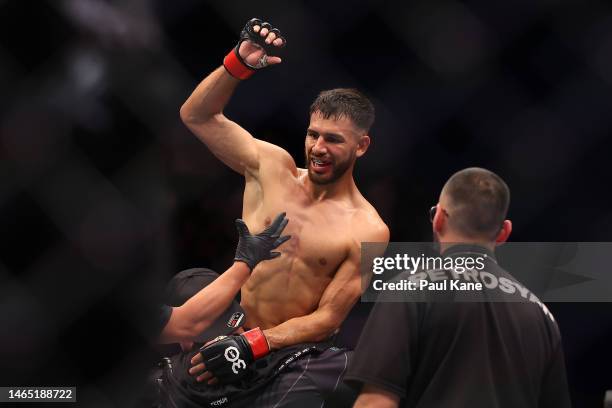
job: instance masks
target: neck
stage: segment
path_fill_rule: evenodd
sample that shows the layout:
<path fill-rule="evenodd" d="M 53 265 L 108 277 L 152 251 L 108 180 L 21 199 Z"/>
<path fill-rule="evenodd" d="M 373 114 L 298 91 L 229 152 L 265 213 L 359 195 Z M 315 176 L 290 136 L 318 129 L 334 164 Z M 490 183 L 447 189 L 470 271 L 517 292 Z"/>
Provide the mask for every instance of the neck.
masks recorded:
<path fill-rule="evenodd" d="M 304 185 L 310 197 L 314 200 L 318 201 L 350 195 L 356 188 L 354 180 L 352 176 L 352 168 L 350 168 L 337 180 L 328 184 L 321 184 L 313 183 L 307 173 L 306 175 Z"/>
<path fill-rule="evenodd" d="M 443 237 L 439 237 L 440 251 L 441 253 L 445 251 L 449 248 L 455 245 L 459 244 L 478 245 L 488 249 L 493 252 L 495 251 L 496 243 L 489 241 L 485 241 L 481 239 L 471 238 L 464 237 L 460 235 L 449 232 Z"/>

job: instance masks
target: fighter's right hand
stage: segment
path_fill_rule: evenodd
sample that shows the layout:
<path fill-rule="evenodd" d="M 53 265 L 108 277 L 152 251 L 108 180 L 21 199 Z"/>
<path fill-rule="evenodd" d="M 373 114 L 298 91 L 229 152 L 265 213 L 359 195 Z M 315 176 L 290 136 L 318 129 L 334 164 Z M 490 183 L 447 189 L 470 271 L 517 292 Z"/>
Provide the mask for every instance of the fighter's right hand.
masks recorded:
<path fill-rule="evenodd" d="M 227 384 L 236 382 L 245 376 L 251 363 L 267 355 L 270 351 L 269 345 L 265 336 L 260 328 L 255 328 L 239 335 L 235 335 L 224 337 L 212 342 L 210 342 L 200 349 L 199 358 L 194 357 L 191 361 L 194 366 L 189 370 L 190 374 L 195 375 L 203 369 L 206 370 L 204 374 L 198 376 L 196 380 L 201 381 L 205 379 L 210 383 L 218 382 L 222 384 Z"/>
<path fill-rule="evenodd" d="M 271 65 L 277 64 L 282 61 L 280 57 L 272 55 L 277 53 L 279 49 L 285 46 L 286 41 L 278 29 L 272 27 L 269 23 L 253 18 L 247 22 L 245 26 L 241 32 L 239 41 L 235 48 L 225 57 L 223 65 L 230 74 L 238 79 L 245 79 L 251 76 L 256 70 Z"/>
<path fill-rule="evenodd" d="M 273 259 L 281 255 L 281 253 L 272 251 L 292 237 L 290 236 L 280 236 L 286 226 L 289 220 L 285 218 L 286 214 L 283 212 L 277 216 L 273 222 L 261 233 L 254 235 L 250 233 L 248 227 L 242 219 L 237 219 L 235 222 L 239 236 L 239 240 L 234 260 L 245 262 L 252 271 L 259 262 L 266 260 Z"/>

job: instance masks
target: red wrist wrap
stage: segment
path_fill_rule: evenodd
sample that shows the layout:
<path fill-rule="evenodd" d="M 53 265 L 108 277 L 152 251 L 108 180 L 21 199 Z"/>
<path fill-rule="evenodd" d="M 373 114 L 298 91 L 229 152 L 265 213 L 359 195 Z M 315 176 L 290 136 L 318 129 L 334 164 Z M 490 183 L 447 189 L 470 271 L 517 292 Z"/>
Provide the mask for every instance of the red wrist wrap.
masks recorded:
<path fill-rule="evenodd" d="M 268 354 L 270 352 L 267 340 L 263 332 L 260 328 L 256 328 L 245 332 L 241 335 L 246 339 L 250 346 L 252 351 L 254 360 L 256 360 Z"/>
<path fill-rule="evenodd" d="M 234 48 L 228 53 L 224 59 L 223 64 L 228 73 L 234 77 L 238 79 L 243 80 L 249 78 L 255 71 L 255 70 L 246 66 L 240 59 L 237 54 L 237 50 Z"/>

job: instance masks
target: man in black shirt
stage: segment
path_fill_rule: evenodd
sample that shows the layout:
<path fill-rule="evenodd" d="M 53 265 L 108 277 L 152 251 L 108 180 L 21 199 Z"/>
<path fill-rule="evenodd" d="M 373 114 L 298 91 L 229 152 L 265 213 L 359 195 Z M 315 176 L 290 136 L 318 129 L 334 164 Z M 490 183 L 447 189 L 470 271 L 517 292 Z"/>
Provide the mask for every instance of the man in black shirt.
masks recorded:
<path fill-rule="evenodd" d="M 486 169 L 470 168 L 454 174 L 445 184 L 438 203 L 431 211 L 434 238 L 439 244 L 443 257 L 455 259 L 468 256 L 485 258 L 482 273 L 462 274 L 447 270 L 432 270 L 420 272 L 421 276 L 450 281 L 458 277 L 489 284 L 484 289 L 470 292 L 471 301 L 449 301 L 449 291 L 445 294 L 422 291 L 411 300 L 400 303 L 377 303 L 373 309 L 359 341 L 345 379 L 349 384 L 363 387 L 354 407 L 487 407 L 570 407 L 563 354 L 559 330 L 551 313 L 534 295 L 525 296 L 526 289 L 498 265 L 493 252 L 496 244 L 505 242 L 513 228 L 510 221 L 505 219 L 509 203 L 509 189 L 500 177 Z M 403 272 L 396 279 L 409 279 L 415 275 Z"/>

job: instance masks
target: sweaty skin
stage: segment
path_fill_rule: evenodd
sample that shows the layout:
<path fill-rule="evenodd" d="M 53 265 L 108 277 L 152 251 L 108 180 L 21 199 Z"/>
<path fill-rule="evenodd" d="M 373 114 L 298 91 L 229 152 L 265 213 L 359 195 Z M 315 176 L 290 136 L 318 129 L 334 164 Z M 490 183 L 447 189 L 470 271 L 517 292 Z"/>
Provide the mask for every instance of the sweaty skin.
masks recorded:
<path fill-rule="evenodd" d="M 278 248 L 282 256 L 258 265 L 242 289 L 242 305 L 248 317 L 246 327 L 262 327 L 272 350 L 303 342 L 324 340 L 336 331 L 360 295 L 361 287 L 359 268 L 361 242 L 374 241 L 388 242 L 389 230 L 375 210 L 358 191 L 352 176 L 355 158 L 364 154 L 369 145 L 369 138 L 347 118 L 325 118 L 315 112 L 311 117 L 305 143 L 308 169 L 298 169 L 293 159 L 284 149 L 256 138 L 224 115 L 222 111 L 239 82 L 220 67 L 201 82 L 181 109 L 181 118 L 190 129 L 224 163 L 244 176 L 246 180 L 242 216 L 253 234 L 263 230 L 279 212 L 286 212 L 289 222 L 284 232 L 293 238 Z M 319 159 L 316 166 L 313 158 Z"/>
<path fill-rule="evenodd" d="M 277 169 L 279 177 L 264 178 L 264 194 L 259 198 L 259 184 L 254 180 L 247 182 L 242 217 L 257 231 L 264 228 L 270 221 L 271 213 L 282 207 L 291 219 L 286 230 L 293 238 L 281 247 L 282 256 L 273 262 L 262 263 L 256 267 L 250 278 L 242 289 L 242 305 L 248 315 L 247 326 L 270 329 L 292 318 L 307 315 L 317 310 L 323 294 L 343 262 L 350 262 L 357 272 L 359 261 L 360 243 L 354 238 L 368 235 L 367 231 L 361 231 L 366 225 L 375 226 L 382 222 L 373 208 L 359 193 L 356 188 L 340 200 L 318 200 L 311 197 L 304 183 L 308 177 L 306 169 L 298 169 L 289 157 L 279 162 L 287 164 Z M 355 259 L 352 263 L 351 254 Z"/>

